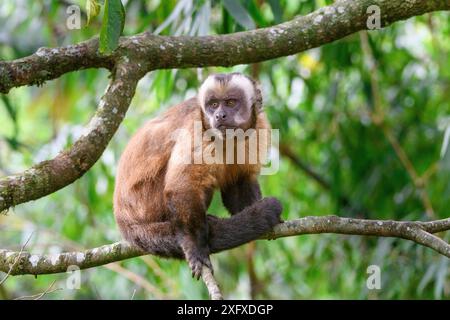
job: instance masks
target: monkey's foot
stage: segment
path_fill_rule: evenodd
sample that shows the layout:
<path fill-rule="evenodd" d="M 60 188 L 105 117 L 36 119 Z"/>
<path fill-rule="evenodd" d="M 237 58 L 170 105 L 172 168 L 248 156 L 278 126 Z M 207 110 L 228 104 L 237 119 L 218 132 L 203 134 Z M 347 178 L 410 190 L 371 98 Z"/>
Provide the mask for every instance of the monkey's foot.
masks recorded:
<path fill-rule="evenodd" d="M 202 274 L 202 270 L 204 266 L 205 266 L 210 269 L 213 274 L 213 267 L 211 263 L 208 255 L 206 255 L 198 253 L 195 253 L 188 257 L 188 263 L 192 271 L 192 277 L 197 279 L 198 280 L 199 280 Z"/>
<path fill-rule="evenodd" d="M 273 197 L 267 197 L 259 201 L 261 210 L 260 212 L 263 216 L 266 224 L 267 229 L 271 230 L 274 226 L 282 222 L 281 218 L 280 217 L 282 210 L 282 206 L 279 200 Z"/>

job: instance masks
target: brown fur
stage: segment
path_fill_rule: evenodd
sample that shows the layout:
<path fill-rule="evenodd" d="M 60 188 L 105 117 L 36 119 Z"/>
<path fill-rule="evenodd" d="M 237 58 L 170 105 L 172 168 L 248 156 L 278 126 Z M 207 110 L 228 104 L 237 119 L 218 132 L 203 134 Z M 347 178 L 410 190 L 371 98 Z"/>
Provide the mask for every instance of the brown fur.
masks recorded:
<path fill-rule="evenodd" d="M 167 257 L 186 258 L 198 277 L 199 262 L 210 266 L 209 261 L 204 255 L 236 246 L 256 238 L 277 223 L 281 208 L 274 199 L 261 199 L 257 179 L 261 164 L 183 164 L 178 161 L 181 152 L 190 147 L 190 153 L 194 152 L 192 143 L 181 143 L 174 140 L 172 135 L 175 129 L 185 129 L 193 135 L 194 121 L 203 122 L 203 131 L 209 128 L 197 96 L 171 108 L 159 117 L 149 121 L 136 133 L 127 146 L 119 162 L 114 195 L 114 210 L 117 223 L 122 234 L 125 239 L 151 253 Z M 227 206 L 242 209 L 248 206 L 247 211 L 227 219 L 221 219 L 206 215 L 214 190 L 230 190 L 243 180 L 257 187 L 248 203 L 243 202 L 245 206 L 231 204 Z M 257 129 L 270 129 L 269 125 L 264 113 L 257 108 L 253 108 L 253 115 L 249 127 Z M 203 151 L 211 147 L 211 142 L 203 141 Z M 259 206 L 250 206 L 259 200 Z M 198 247 L 202 247 L 200 253 L 196 254 Z M 243 234 L 241 239 L 235 235 Z M 237 230 L 245 227 L 249 230 Z"/>

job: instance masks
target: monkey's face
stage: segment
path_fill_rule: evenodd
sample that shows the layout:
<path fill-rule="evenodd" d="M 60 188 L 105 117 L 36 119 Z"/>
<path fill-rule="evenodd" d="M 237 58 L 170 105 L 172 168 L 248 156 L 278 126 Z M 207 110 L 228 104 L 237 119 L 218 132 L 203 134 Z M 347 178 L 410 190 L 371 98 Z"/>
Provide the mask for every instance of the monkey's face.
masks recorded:
<path fill-rule="evenodd" d="M 231 88 L 222 92 L 209 92 L 206 97 L 205 102 L 205 112 L 209 120 L 211 127 L 223 131 L 227 129 L 235 129 L 239 128 L 243 129 L 247 129 L 251 115 L 251 106 L 248 105 L 243 92 L 238 88 Z"/>
<path fill-rule="evenodd" d="M 200 89 L 199 94 L 199 99 L 203 112 L 211 127 L 219 130 L 224 133 L 228 129 L 241 129 L 245 130 L 251 127 L 253 120 L 253 110 L 256 90 L 253 83 L 245 76 L 233 73 L 235 74 L 221 74 L 209 76 Z"/>

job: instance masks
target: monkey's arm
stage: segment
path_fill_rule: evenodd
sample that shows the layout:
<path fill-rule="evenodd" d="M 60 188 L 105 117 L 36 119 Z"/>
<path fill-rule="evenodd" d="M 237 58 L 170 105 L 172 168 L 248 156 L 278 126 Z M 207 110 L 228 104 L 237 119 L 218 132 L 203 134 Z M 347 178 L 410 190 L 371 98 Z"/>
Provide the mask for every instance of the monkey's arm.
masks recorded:
<path fill-rule="evenodd" d="M 235 184 L 233 184 L 225 187 L 221 189 L 221 193 L 222 201 L 227 210 L 233 215 L 240 212 L 247 207 L 253 204 L 257 201 L 262 199 L 260 188 L 259 184 L 256 177 L 247 177 L 239 179 Z"/>

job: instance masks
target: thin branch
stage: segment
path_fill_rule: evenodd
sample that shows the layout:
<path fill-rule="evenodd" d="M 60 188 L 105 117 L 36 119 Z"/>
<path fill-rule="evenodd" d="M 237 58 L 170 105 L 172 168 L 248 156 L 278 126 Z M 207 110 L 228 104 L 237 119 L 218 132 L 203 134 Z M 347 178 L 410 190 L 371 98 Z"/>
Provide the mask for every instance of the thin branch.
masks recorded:
<path fill-rule="evenodd" d="M 43 292 L 38 294 L 27 296 L 23 296 L 13 299 L 16 300 L 23 300 L 28 299 L 39 300 L 45 295 L 56 291 L 63 290 L 63 288 L 58 288 L 52 289 L 53 285 L 57 282 L 56 281 L 55 279 L 48 288 Z"/>
<path fill-rule="evenodd" d="M 279 148 L 280 154 L 288 158 L 296 167 L 302 171 L 309 177 L 317 183 L 322 188 L 327 191 L 332 191 L 332 186 L 330 182 L 324 177 L 320 175 L 317 171 L 306 163 L 298 156 L 294 152 L 291 147 L 285 144 L 281 144 Z M 365 216 L 369 216 L 369 211 L 356 202 L 351 200 L 347 195 L 343 194 L 337 194 L 337 200 L 338 204 L 343 208 L 351 211 L 351 213 L 359 214 Z"/>
<path fill-rule="evenodd" d="M 164 280 L 165 283 L 167 283 L 172 296 L 176 295 L 178 290 L 179 290 L 178 284 L 175 279 L 174 279 L 167 275 L 155 260 L 154 257 L 148 256 L 141 256 L 141 260 L 151 269 L 155 276 L 156 276 Z"/>
<path fill-rule="evenodd" d="M 163 300 L 169 298 L 157 287 L 153 285 L 147 280 L 138 274 L 131 271 L 125 268 L 118 264 L 115 263 L 111 264 L 105 265 L 105 267 L 113 271 L 118 273 L 124 277 L 135 283 L 150 293 L 157 299 Z"/>
<path fill-rule="evenodd" d="M 16 258 L 12 264 L 11 265 L 8 271 L 4 277 L 0 282 L 0 286 L 2 286 L 6 281 L 10 275 L 13 269 L 17 264 L 19 262 L 19 258 L 20 258 L 26 246 L 30 240 L 33 234 L 33 231 L 29 236 L 28 238 L 22 246 Z"/>
<path fill-rule="evenodd" d="M 204 266 L 202 270 L 202 279 L 206 286 L 210 296 L 211 300 L 223 300 L 223 297 L 217 282 L 214 277 L 212 271 L 208 267 Z"/>
<path fill-rule="evenodd" d="M 285 144 L 281 144 L 279 148 L 281 154 L 287 157 L 295 166 L 301 170 L 308 176 L 318 183 L 323 189 L 328 191 L 332 189 L 331 183 L 324 178 L 318 173 L 313 169 L 299 157 L 295 154 L 291 147 Z M 344 198 L 346 199 L 341 199 L 341 202 L 348 204 L 348 199 Z"/>

